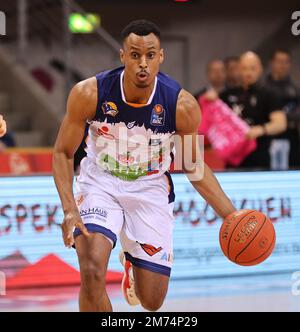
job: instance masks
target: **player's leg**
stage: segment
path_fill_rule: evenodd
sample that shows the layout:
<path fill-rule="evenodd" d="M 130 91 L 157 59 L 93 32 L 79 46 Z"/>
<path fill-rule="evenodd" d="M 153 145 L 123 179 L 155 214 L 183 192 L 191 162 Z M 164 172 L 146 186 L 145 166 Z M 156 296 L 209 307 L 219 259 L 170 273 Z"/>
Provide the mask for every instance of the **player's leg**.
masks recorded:
<path fill-rule="evenodd" d="M 142 306 L 146 309 L 150 311 L 157 311 L 162 305 L 165 299 L 167 293 L 169 281 L 169 276 L 147 270 L 133 265 L 133 270 L 136 294 L 140 301 Z"/>
<path fill-rule="evenodd" d="M 120 233 L 124 220 L 124 212 L 118 201 L 113 197 L 118 196 L 118 183 L 114 177 L 99 171 L 98 167 L 88 159 L 84 158 L 81 163 L 81 167 L 80 174 L 75 183 L 75 200 L 82 220 L 85 226 L 91 235 L 89 238 L 80 235 L 81 233 L 79 229 L 75 229 L 74 233 L 75 243 L 79 261 L 81 277 L 80 301 L 80 311 L 111 311 L 112 309 L 110 302 L 107 296 L 105 284 L 107 268 L 109 259 L 112 249 L 115 245 Z"/>
<path fill-rule="evenodd" d="M 76 249 L 80 266 L 81 282 L 79 302 L 80 311 L 96 311 L 107 312 L 112 311 L 112 307 L 106 291 L 106 286 L 105 282 L 108 263 L 112 248 L 112 244 L 106 237 L 99 233 L 92 233 L 89 238 L 82 236 L 77 236 L 75 240 Z"/>
<path fill-rule="evenodd" d="M 154 263 L 150 261 L 131 256 L 128 252 L 122 252 L 120 254 L 120 260 L 125 270 L 122 285 L 122 291 L 127 302 L 131 305 L 141 304 L 146 309 L 150 311 L 155 311 L 159 309 L 163 303 L 167 293 L 171 268 L 166 266 Z M 121 236 L 123 245 L 127 243 L 126 247 L 130 246 L 130 241 L 125 240 L 126 235 L 123 233 Z M 141 256 L 135 248 L 136 256 Z"/>
<path fill-rule="evenodd" d="M 154 179 L 146 183 L 143 182 L 131 185 L 137 188 L 129 188 L 127 192 L 127 197 L 121 203 L 124 209 L 125 215 L 125 222 L 122 229 L 120 238 L 126 259 L 124 278 L 123 287 L 123 292 L 128 303 L 132 305 L 136 304 L 138 299 L 142 306 L 148 310 L 155 311 L 159 309 L 163 303 L 167 292 L 172 263 L 173 251 L 173 230 L 174 224 L 173 209 L 174 193 L 171 178 L 163 176 L 157 179 Z M 136 191 L 141 192 L 137 201 L 134 195 Z"/>
<path fill-rule="evenodd" d="M 75 244 L 79 261 L 81 277 L 80 302 L 80 311 L 112 311 L 111 305 L 106 293 L 105 284 L 107 266 L 112 249 L 115 245 L 123 224 L 124 219 L 123 210 L 115 200 L 107 192 L 105 179 L 102 182 L 102 188 L 92 188 L 94 192 L 86 194 L 86 190 L 82 191 L 78 190 L 75 196 L 82 220 L 91 236 L 87 238 L 81 235 L 81 231 L 77 229 L 74 230 Z M 78 189 L 86 189 L 85 185 L 80 186 L 77 184 Z M 110 183 L 109 188 L 111 192 L 113 187 Z"/>

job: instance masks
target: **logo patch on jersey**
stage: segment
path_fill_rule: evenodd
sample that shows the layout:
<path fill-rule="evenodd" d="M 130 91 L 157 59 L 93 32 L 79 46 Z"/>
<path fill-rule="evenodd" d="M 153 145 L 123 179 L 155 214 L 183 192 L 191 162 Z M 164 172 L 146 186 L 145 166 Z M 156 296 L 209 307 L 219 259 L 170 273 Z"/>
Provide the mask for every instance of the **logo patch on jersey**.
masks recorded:
<path fill-rule="evenodd" d="M 144 251 L 150 256 L 152 256 L 156 254 L 162 250 L 162 247 L 159 247 L 157 248 L 151 245 L 147 244 L 142 244 L 140 243 L 141 246 Z"/>
<path fill-rule="evenodd" d="M 165 110 L 162 105 L 158 104 L 156 104 L 152 110 L 151 115 L 151 117 L 150 124 L 156 126 L 163 126 L 165 121 Z"/>
<path fill-rule="evenodd" d="M 116 138 L 111 134 L 109 132 L 109 128 L 107 126 L 104 126 L 97 128 L 97 136 L 102 136 L 106 138 L 107 139 L 113 140 Z"/>
<path fill-rule="evenodd" d="M 135 123 L 135 121 L 131 121 L 133 122 L 129 122 L 127 125 L 127 128 L 130 129 L 134 127 Z"/>
<path fill-rule="evenodd" d="M 119 112 L 115 103 L 111 102 L 107 102 L 105 101 L 102 105 L 102 110 L 105 115 L 117 116 L 115 115 Z"/>

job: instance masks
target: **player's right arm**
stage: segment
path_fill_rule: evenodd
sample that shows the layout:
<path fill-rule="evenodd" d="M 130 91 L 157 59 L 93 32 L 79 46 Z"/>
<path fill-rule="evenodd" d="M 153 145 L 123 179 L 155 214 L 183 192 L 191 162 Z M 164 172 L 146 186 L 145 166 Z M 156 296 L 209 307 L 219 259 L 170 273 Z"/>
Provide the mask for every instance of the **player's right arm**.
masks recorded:
<path fill-rule="evenodd" d="M 83 138 L 86 124 L 86 121 L 93 118 L 95 114 L 97 101 L 97 84 L 95 78 L 90 78 L 75 85 L 71 91 L 67 103 L 67 110 L 63 120 L 55 143 L 53 155 L 53 173 L 56 186 L 59 194 L 63 209 L 64 214 L 64 218 L 62 226 L 62 230 L 64 243 L 67 247 L 71 247 L 74 243 L 73 230 L 75 226 L 80 229 L 85 236 L 90 236 L 82 221 L 73 194 L 73 163 L 74 155 L 80 144 Z"/>

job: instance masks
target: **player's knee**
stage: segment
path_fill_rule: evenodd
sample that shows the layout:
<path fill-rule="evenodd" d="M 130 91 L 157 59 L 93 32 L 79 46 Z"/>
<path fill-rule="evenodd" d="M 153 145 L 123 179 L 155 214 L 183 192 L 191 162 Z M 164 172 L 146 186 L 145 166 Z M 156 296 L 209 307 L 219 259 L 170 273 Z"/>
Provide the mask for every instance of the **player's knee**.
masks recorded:
<path fill-rule="evenodd" d="M 144 297 L 140 298 L 141 304 L 146 310 L 154 312 L 155 311 L 159 310 L 162 305 L 164 301 L 164 297 Z"/>
<path fill-rule="evenodd" d="M 83 287 L 87 289 L 87 290 L 91 288 L 94 292 L 95 290 L 94 286 L 95 287 L 100 291 L 105 289 L 105 281 L 106 273 L 105 269 L 100 267 L 93 263 L 89 262 L 81 265 L 80 269 L 81 277 L 81 283 Z"/>

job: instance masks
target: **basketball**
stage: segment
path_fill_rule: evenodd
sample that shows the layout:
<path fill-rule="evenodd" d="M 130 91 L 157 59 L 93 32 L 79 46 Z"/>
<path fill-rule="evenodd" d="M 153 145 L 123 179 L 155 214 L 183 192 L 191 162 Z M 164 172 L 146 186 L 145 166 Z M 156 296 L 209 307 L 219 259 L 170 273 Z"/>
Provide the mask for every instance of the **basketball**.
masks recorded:
<path fill-rule="evenodd" d="M 220 229 L 219 238 L 221 248 L 225 256 L 231 261 L 239 265 L 248 266 L 256 265 L 267 259 L 271 254 L 274 248 L 276 239 L 276 235 L 274 227 L 269 218 L 264 214 L 255 210 L 239 210 L 241 211 L 236 211 L 227 216 Z"/>

